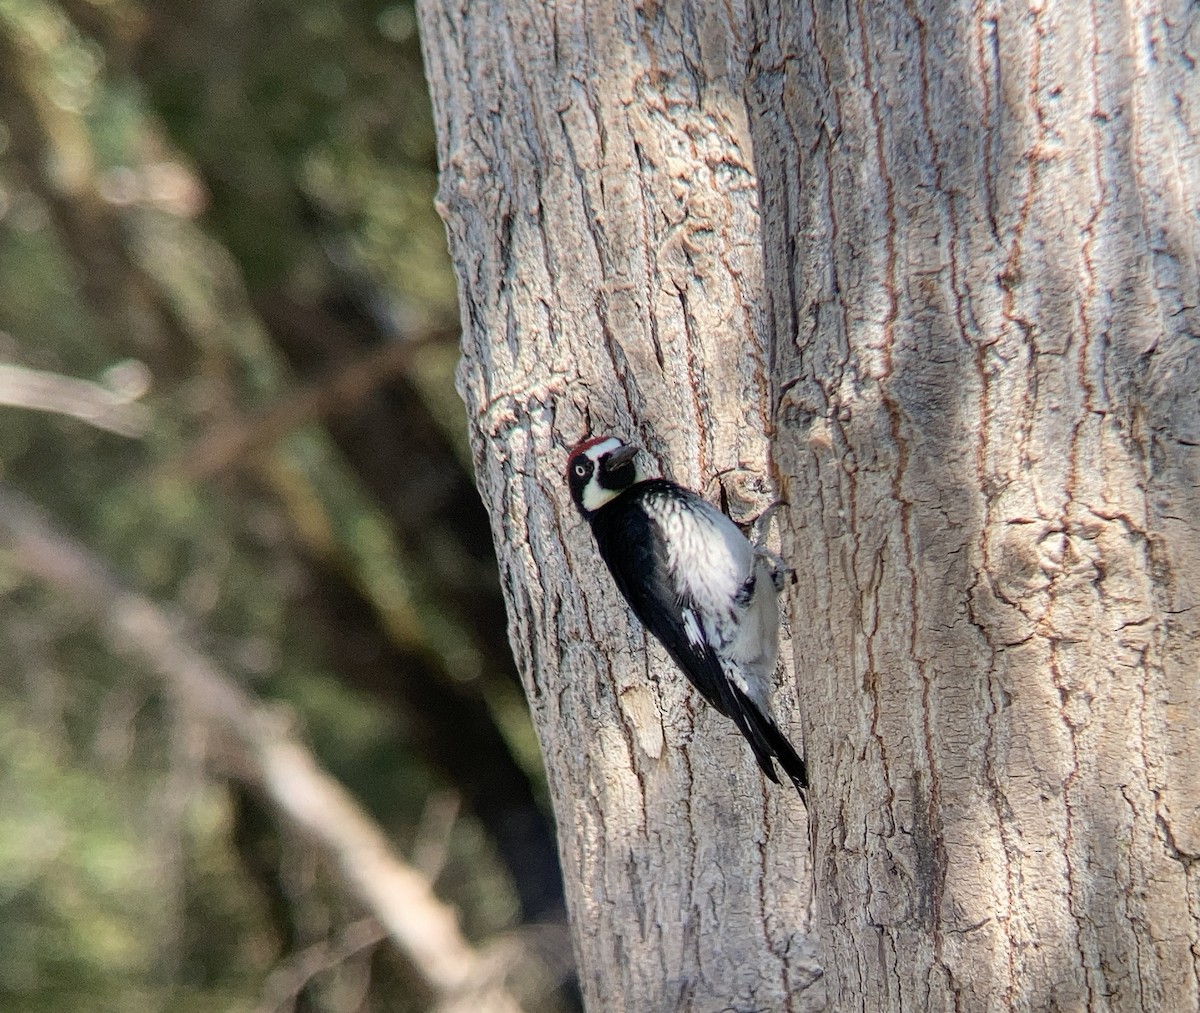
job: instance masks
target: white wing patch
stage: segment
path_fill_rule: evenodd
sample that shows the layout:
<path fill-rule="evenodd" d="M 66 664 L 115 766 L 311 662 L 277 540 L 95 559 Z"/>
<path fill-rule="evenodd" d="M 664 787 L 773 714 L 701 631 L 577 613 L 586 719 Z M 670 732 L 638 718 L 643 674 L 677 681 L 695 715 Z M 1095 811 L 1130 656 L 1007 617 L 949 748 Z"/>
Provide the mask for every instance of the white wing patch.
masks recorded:
<path fill-rule="evenodd" d="M 738 666 L 731 665 L 723 667 L 728 679 L 745 695 L 756 703 L 760 703 L 757 698 L 761 695 L 754 690 Z"/>
<path fill-rule="evenodd" d="M 662 528 L 667 550 L 667 564 L 677 585 L 693 600 L 705 618 L 724 614 L 753 569 L 754 563 L 753 548 L 730 519 L 697 495 L 689 494 L 686 502 L 659 496 L 647 505 Z"/>
<path fill-rule="evenodd" d="M 687 605 L 679 614 L 689 643 L 694 647 L 710 646 L 717 654 L 725 677 L 766 715 L 770 713 L 769 694 L 777 661 L 778 635 L 777 590 L 770 567 L 728 517 L 699 497 L 689 493 L 685 501 L 666 496 L 654 497 L 645 504 L 662 529 L 670 572 Z M 738 596 L 753 573 L 755 582 L 749 600 L 738 601 Z"/>

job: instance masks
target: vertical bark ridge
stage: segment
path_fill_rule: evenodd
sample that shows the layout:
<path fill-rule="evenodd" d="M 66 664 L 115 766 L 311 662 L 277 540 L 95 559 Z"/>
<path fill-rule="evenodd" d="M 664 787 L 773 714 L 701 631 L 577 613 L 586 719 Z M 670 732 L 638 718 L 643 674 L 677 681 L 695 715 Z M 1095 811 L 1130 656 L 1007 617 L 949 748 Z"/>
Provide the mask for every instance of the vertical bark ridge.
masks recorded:
<path fill-rule="evenodd" d="M 639 440 L 671 476 L 729 504 L 736 520 L 751 520 L 774 499 L 767 434 L 772 416 L 764 323 L 758 193 L 743 99 L 746 59 L 743 3 L 608 4 L 426 0 L 418 7 L 439 135 L 440 197 L 463 302 L 463 357 L 460 373 L 480 490 L 489 509 L 509 607 L 510 631 L 549 771 L 584 994 L 591 1009 L 818 1009 L 823 1002 L 807 933 L 810 876 L 804 812 L 794 794 L 765 789 L 737 730 L 699 701 L 662 652 L 634 624 L 598 560 L 590 535 L 570 508 L 562 475 L 566 447 L 590 430 L 610 430 Z"/>
<path fill-rule="evenodd" d="M 792 623 L 813 675 L 805 687 L 815 810 L 818 916 L 834 1008 L 973 1009 L 1002 999 L 1006 1008 L 1171 1009 L 1197 1006 L 1195 851 L 1170 843 L 1168 826 L 1195 841 L 1199 777 L 1183 736 L 1197 733 L 1196 516 L 1200 372 L 1195 335 L 1195 205 L 1197 158 L 1195 21 L 1182 10 L 1095 2 L 1084 8 L 908 2 L 903 7 L 755 5 L 749 102 L 764 214 L 764 255 L 776 347 L 777 459 L 793 506 L 790 556 L 800 573 Z"/>

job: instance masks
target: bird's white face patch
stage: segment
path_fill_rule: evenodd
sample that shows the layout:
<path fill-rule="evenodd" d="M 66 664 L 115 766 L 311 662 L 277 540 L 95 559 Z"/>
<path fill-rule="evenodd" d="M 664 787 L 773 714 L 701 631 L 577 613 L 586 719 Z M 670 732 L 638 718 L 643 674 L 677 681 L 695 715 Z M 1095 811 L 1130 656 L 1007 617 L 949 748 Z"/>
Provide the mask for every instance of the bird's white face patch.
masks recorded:
<path fill-rule="evenodd" d="M 582 491 L 582 507 L 589 512 L 593 512 L 604 506 L 623 491 L 603 487 L 599 480 L 600 464 L 604 457 L 620 449 L 625 444 L 614 436 L 585 449 L 582 454 L 590 459 L 594 465 L 592 476 Z M 637 481 L 643 478 L 639 467 L 637 473 Z"/>

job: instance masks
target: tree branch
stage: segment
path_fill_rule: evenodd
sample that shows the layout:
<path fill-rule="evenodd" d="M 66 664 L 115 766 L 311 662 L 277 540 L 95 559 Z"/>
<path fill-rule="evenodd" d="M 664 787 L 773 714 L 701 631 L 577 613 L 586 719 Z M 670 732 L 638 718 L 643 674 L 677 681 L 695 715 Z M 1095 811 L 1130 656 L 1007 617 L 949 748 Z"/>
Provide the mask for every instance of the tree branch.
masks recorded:
<path fill-rule="evenodd" d="M 246 693 L 209 658 L 189 644 L 179 619 L 145 597 L 124 587 L 95 555 L 46 520 L 41 510 L 20 493 L 0 485 L 0 542 L 20 571 L 58 590 L 99 623 L 114 650 L 139 660 L 196 716 L 227 735 L 253 781 L 275 805 L 285 818 L 323 853 L 347 890 L 373 915 L 438 999 L 438 1011 L 467 1010 L 507 1013 L 519 1007 L 498 981 L 507 962 L 475 950 L 461 933 L 454 910 L 436 898 L 427 879 L 395 856 L 383 831 L 339 782 L 322 770 L 308 749 L 293 737 L 281 717 Z"/>
<path fill-rule="evenodd" d="M 96 383 L 7 363 L 0 363 L 0 404 L 60 414 L 75 418 L 98 428 L 131 438 L 144 437 L 149 423 L 149 410 L 122 393 Z"/>
<path fill-rule="evenodd" d="M 386 938 L 386 934 L 373 918 L 363 918 L 345 927 L 336 938 L 315 943 L 294 956 L 270 974 L 263 998 L 258 1007 L 258 1013 L 285 1013 L 296 1008 L 296 1002 L 304 988 L 313 978 L 343 964 Z"/>

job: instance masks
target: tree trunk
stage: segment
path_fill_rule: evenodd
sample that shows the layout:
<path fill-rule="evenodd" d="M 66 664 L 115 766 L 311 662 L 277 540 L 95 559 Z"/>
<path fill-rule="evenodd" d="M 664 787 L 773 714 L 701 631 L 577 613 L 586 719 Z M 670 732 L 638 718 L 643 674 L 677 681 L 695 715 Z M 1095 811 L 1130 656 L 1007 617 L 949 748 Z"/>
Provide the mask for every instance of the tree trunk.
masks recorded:
<path fill-rule="evenodd" d="M 1200 633 L 1200 294 L 1197 289 L 1200 102 L 1196 9 L 929 3 L 796 6 L 772 0 L 756 13 L 749 105 L 761 188 L 778 428 L 772 447 L 791 507 L 787 555 L 799 572 L 792 617 L 808 663 L 800 671 L 813 792 L 817 926 L 834 1009 L 1194 1010 L 1200 1007 L 1200 721 L 1197 656 Z"/>
<path fill-rule="evenodd" d="M 760 513 L 774 498 L 768 459 L 769 400 L 756 191 L 744 102 L 744 25 L 730 23 L 731 9 L 701 1 L 657 7 L 505 0 L 428 0 L 420 9 L 443 175 L 440 193 L 464 307 L 461 388 L 468 405 L 477 478 L 492 521 L 510 613 L 510 631 L 549 771 L 583 992 L 592 1010 L 806 1009 L 822 1005 L 804 993 L 817 974 L 807 933 L 810 886 L 806 815 L 794 791 L 765 782 L 734 726 L 702 702 L 656 644 L 649 643 L 621 600 L 566 492 L 566 447 L 589 431 L 613 431 L 635 439 L 678 480 L 727 499 L 737 520 Z M 790 685 L 779 701 L 781 722 L 799 734 Z"/>
<path fill-rule="evenodd" d="M 549 768 L 584 991 L 591 1009 L 808 1009 L 883 1009 L 1194 1009 L 1200 1006 L 1200 679 L 1200 393 L 1196 16 L 1180 3 L 1169 11 L 880 3 L 851 6 L 677 2 L 631 6 L 423 0 L 421 16 L 443 168 L 442 199 L 464 304 L 463 382 L 478 476 L 500 554 L 514 644 Z M 705 707 L 631 621 L 570 506 L 561 475 L 565 446 L 591 428 L 637 437 L 676 479 L 727 498 L 736 519 L 753 516 L 783 487 L 798 682 L 812 776 L 816 917 L 809 937 L 807 826 L 793 796 L 763 782 L 732 727 Z M 791 670 L 780 699 L 784 728 L 795 729 Z"/>

